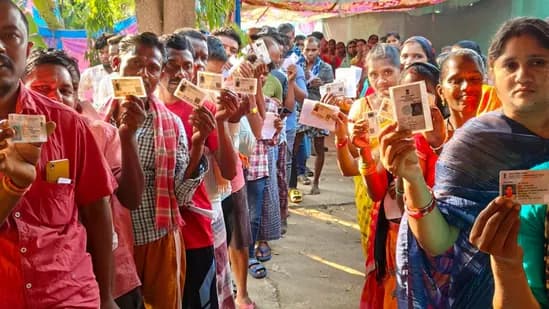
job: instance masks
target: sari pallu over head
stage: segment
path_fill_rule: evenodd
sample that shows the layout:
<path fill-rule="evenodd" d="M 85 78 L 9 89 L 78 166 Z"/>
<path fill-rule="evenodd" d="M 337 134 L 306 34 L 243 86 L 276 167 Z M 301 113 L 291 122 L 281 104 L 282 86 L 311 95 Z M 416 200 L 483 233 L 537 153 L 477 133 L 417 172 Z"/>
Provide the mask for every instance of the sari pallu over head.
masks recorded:
<path fill-rule="evenodd" d="M 499 193 L 499 171 L 505 170 L 529 169 L 538 164 L 549 160 L 549 139 L 540 138 L 520 124 L 506 117 L 499 112 L 492 112 L 470 121 L 457 131 L 444 149 L 437 163 L 434 191 L 438 207 L 449 224 L 459 228 L 460 232 L 457 240 L 447 252 L 437 257 L 431 257 L 423 251 L 408 227 L 407 216 L 402 219 L 397 246 L 397 277 L 399 285 L 398 296 L 400 308 L 491 308 L 494 289 L 494 284 L 488 255 L 478 251 L 468 240 L 471 229 L 477 216 Z"/>

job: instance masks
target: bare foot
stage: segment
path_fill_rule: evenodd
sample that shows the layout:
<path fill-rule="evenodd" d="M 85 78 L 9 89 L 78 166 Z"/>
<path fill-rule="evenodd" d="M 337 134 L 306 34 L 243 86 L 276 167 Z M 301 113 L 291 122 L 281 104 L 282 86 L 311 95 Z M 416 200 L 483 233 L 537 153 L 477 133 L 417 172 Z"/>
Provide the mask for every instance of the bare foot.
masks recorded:
<path fill-rule="evenodd" d="M 310 192 L 311 195 L 316 195 L 320 194 L 320 192 L 318 184 L 313 184 L 313 186 Z"/>
<path fill-rule="evenodd" d="M 248 296 L 241 298 L 237 297 L 237 298 L 235 301 L 237 308 L 242 309 L 251 309 L 255 308 L 255 304 Z"/>

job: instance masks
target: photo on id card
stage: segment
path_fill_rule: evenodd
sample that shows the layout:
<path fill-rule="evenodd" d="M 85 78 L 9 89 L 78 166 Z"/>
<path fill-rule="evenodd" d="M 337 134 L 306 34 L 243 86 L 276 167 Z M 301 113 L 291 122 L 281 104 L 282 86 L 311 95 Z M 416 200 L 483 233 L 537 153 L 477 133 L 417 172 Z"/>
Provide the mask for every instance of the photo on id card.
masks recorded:
<path fill-rule="evenodd" d="M 393 104 L 393 112 L 394 118 L 398 123 L 399 130 L 409 130 L 413 133 L 417 133 L 429 131 L 433 129 L 430 106 L 425 83 L 424 81 L 417 82 L 393 87 L 389 89 L 391 100 Z"/>
<path fill-rule="evenodd" d="M 515 202 L 521 204 L 545 204 L 549 203 L 549 170 L 508 170 L 506 171 L 500 171 L 499 185 L 500 195 L 501 196 L 511 199 Z"/>

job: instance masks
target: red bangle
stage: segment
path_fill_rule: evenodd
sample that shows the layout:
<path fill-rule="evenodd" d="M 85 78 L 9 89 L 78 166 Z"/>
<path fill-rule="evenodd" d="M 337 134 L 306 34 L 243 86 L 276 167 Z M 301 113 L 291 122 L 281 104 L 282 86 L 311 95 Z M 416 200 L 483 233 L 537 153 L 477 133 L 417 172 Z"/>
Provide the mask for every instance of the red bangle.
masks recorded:
<path fill-rule="evenodd" d="M 409 217 L 416 219 L 420 219 L 424 217 L 430 213 L 435 209 L 436 205 L 436 200 L 434 197 L 433 193 L 431 191 L 431 199 L 426 207 L 420 208 L 410 208 L 407 203 L 405 204 L 406 212 L 407 212 Z"/>
<path fill-rule="evenodd" d="M 348 139 L 346 136 L 343 140 L 339 141 L 340 140 L 336 138 L 336 148 L 339 149 L 343 148 L 344 147 L 348 144 Z"/>
<path fill-rule="evenodd" d="M 19 187 L 13 183 L 11 179 L 9 177 L 5 176 L 2 179 L 2 185 L 5 190 L 9 193 L 13 195 L 20 196 L 26 193 L 28 190 L 30 186 L 28 186 L 24 188 Z"/>

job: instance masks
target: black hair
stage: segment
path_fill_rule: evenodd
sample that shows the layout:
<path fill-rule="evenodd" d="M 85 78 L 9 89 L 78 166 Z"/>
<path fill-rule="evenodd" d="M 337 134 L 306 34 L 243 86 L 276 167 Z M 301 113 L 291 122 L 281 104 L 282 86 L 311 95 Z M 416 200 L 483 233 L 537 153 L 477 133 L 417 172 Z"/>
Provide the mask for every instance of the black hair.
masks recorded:
<path fill-rule="evenodd" d="M 95 50 L 100 50 L 108 46 L 108 41 L 112 36 L 113 38 L 114 34 L 108 33 L 103 33 L 95 40 L 94 47 Z"/>
<path fill-rule="evenodd" d="M 126 35 L 114 35 L 108 39 L 107 42 L 107 43 L 109 46 L 118 45 L 120 42 L 125 36 Z"/>
<path fill-rule="evenodd" d="M 224 63 L 228 61 L 228 57 L 222 43 L 217 37 L 213 36 L 209 36 L 207 39 L 208 51 L 208 60 L 219 61 Z"/>
<path fill-rule="evenodd" d="M 161 37 L 160 39 L 163 44 L 164 44 L 165 48 L 169 48 L 181 51 L 186 50 L 188 50 L 191 54 L 194 59 L 195 55 L 194 49 L 192 45 L 188 39 L 184 36 L 178 34 L 172 33 L 173 34 L 168 34 Z"/>
<path fill-rule="evenodd" d="M 377 38 L 379 41 L 379 36 L 375 34 L 371 34 L 368 38 L 368 41 L 373 38 Z"/>
<path fill-rule="evenodd" d="M 166 56 L 166 52 L 164 44 L 162 43 L 157 35 L 151 32 L 143 32 L 138 34 L 127 36 L 119 42 L 119 50 L 120 54 L 133 53 L 137 45 L 142 45 L 155 48 L 161 53 L 162 63 L 164 63 Z"/>
<path fill-rule="evenodd" d="M 457 57 L 463 57 L 468 58 L 474 62 L 484 77 L 485 71 L 484 62 L 482 58 L 476 51 L 466 48 L 462 48 L 457 50 L 442 54 L 439 59 L 440 73 L 440 83 L 444 78 L 445 73 L 446 75 L 446 67 L 448 60 Z"/>
<path fill-rule="evenodd" d="M 379 38 L 379 42 L 384 43 L 388 42 L 387 41 L 387 36 L 383 36 Z"/>
<path fill-rule="evenodd" d="M 400 68 L 400 63 L 399 50 L 395 47 L 391 45 L 385 43 L 381 43 L 376 45 L 371 49 L 366 58 L 366 62 L 368 63 L 375 60 L 388 60 L 393 67 Z"/>
<path fill-rule="evenodd" d="M 17 4 L 10 0 L 0 0 L 0 2 L 6 2 L 10 4 L 11 6 L 17 10 L 20 16 L 23 21 L 25 28 L 28 37 L 29 33 L 29 24 L 24 12 Z"/>
<path fill-rule="evenodd" d="M 308 36 L 305 40 L 305 42 L 312 42 L 318 45 L 320 45 L 320 40 L 314 36 L 310 35 L 312 36 Z"/>
<path fill-rule="evenodd" d="M 455 43 L 454 46 L 457 46 L 461 48 L 465 48 L 473 50 L 476 52 L 481 56 L 482 56 L 482 52 L 480 47 L 479 44 L 474 41 L 468 40 L 462 40 Z"/>
<path fill-rule="evenodd" d="M 68 55 L 65 51 L 61 50 L 51 49 L 33 49 L 27 60 L 26 67 L 25 66 L 24 76 L 29 75 L 37 66 L 46 64 L 57 65 L 61 66 L 67 69 L 71 77 L 73 88 L 77 91 L 80 78 L 80 74 L 77 61 L 76 59 Z"/>
<path fill-rule="evenodd" d="M 229 27 L 224 27 L 214 31 L 212 34 L 215 36 L 224 36 L 229 38 L 235 41 L 238 45 L 238 49 L 240 50 L 242 46 L 242 41 L 239 35 L 233 28 Z"/>
<path fill-rule="evenodd" d="M 367 41 L 364 39 L 359 38 L 361 39 L 356 39 L 356 43 L 361 42 L 365 44 L 367 44 Z"/>
<path fill-rule="evenodd" d="M 294 40 L 296 41 L 300 40 L 304 40 L 307 38 L 303 35 L 296 35 Z"/>
<path fill-rule="evenodd" d="M 546 49 L 549 49 L 549 23 L 542 19 L 530 17 L 519 17 L 506 21 L 500 28 L 494 36 L 488 51 L 488 56 L 491 66 L 495 60 L 503 54 L 506 44 L 511 38 L 525 35 L 529 35 L 536 39 L 541 46 Z"/>
<path fill-rule="evenodd" d="M 349 45 L 353 43 L 354 43 L 355 45 L 357 40 L 355 39 L 351 39 L 353 40 L 348 41 L 347 45 Z"/>
<path fill-rule="evenodd" d="M 389 32 L 384 36 L 388 39 L 391 35 L 392 36 L 398 39 L 399 41 L 401 38 L 398 32 Z"/>
<path fill-rule="evenodd" d="M 191 39 L 195 39 L 203 41 L 207 41 L 207 39 L 206 35 L 199 31 L 193 28 L 186 27 L 184 28 L 180 28 L 173 32 L 176 34 L 181 35 L 187 37 Z"/>
<path fill-rule="evenodd" d="M 283 23 L 278 26 L 278 32 L 285 35 L 288 33 L 296 31 L 293 25 L 289 23 Z"/>
<path fill-rule="evenodd" d="M 439 68 L 429 63 L 421 62 L 415 62 L 408 65 L 401 73 L 400 80 L 402 81 L 406 74 L 412 71 L 421 76 L 425 81 L 429 83 L 436 88 L 440 81 L 440 72 Z M 441 112 L 445 120 L 450 114 L 447 105 L 444 105 L 439 95 L 435 92 L 435 103 L 437 107 Z"/>
<path fill-rule="evenodd" d="M 316 32 L 312 32 L 309 36 L 310 38 L 310 36 L 314 37 L 318 40 L 320 41 L 324 38 L 324 34 L 322 32 L 314 31 Z"/>
<path fill-rule="evenodd" d="M 414 62 L 407 66 L 401 73 L 401 78 L 405 76 L 405 74 L 412 70 L 413 70 L 417 73 L 422 76 L 427 80 L 433 85 L 435 86 L 439 83 L 440 79 L 440 72 L 439 68 L 429 63 L 418 62 Z"/>

